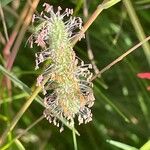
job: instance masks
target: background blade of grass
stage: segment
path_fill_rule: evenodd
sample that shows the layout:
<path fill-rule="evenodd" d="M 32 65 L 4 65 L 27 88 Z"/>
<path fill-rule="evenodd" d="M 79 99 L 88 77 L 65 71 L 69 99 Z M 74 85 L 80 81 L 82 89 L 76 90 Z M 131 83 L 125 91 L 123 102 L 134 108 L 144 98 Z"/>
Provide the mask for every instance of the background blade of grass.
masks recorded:
<path fill-rule="evenodd" d="M 139 150 L 136 148 L 123 143 L 117 141 L 111 140 L 107 140 L 107 142 L 121 149 L 126 150 Z"/>
<path fill-rule="evenodd" d="M 2 7 L 8 4 L 12 1 L 14 0 L 0 0 L 0 4 L 1 2 Z"/>
<path fill-rule="evenodd" d="M 149 150 L 150 148 L 150 140 L 149 140 L 139 149 L 142 150 Z"/>
<path fill-rule="evenodd" d="M 16 140 L 15 143 L 18 149 L 21 150 L 25 150 L 25 148 L 22 143 L 18 140 Z"/>
<path fill-rule="evenodd" d="M 140 41 L 143 41 L 146 37 L 145 33 L 144 32 L 143 28 L 141 24 L 135 11 L 131 1 L 129 0 L 123 0 L 123 2 L 126 8 L 132 23 L 135 30 L 138 38 L 139 38 Z M 142 45 L 142 46 L 146 57 L 149 64 L 150 66 L 150 46 L 148 42 L 147 42 Z"/>

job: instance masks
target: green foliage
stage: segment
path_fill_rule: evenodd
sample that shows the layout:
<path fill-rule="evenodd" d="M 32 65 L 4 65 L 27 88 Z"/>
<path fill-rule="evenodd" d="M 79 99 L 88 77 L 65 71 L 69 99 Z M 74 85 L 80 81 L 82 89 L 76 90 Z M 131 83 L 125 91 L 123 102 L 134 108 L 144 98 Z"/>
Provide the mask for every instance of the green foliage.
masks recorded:
<path fill-rule="evenodd" d="M 149 150 L 150 148 L 149 140 L 150 136 L 150 93 L 146 88 L 150 83 L 148 80 L 142 80 L 137 78 L 136 74 L 140 72 L 150 72 L 149 65 L 142 47 L 140 47 L 120 62 L 105 72 L 99 77 L 94 80 L 94 93 L 96 100 L 92 110 L 94 120 L 89 123 L 78 126 L 76 119 L 75 128 L 78 130 L 71 129 L 70 131 L 66 126 L 64 132 L 60 133 L 58 129 L 52 125 L 45 119 L 42 120 L 27 131 L 18 139 L 14 142 L 13 140 L 27 128 L 35 122 L 41 116 L 44 109 L 43 106 L 43 97 L 41 93 L 34 99 L 39 103 L 33 102 L 17 123 L 16 127 L 10 132 L 2 149 L 23 150 L 23 149 L 42 150 L 62 150 L 68 149 L 91 150 L 117 150 L 121 149 L 128 150 L 134 150 L 138 149 L 143 150 Z M 2 44 L 0 42 L 0 136 L 3 134 L 7 127 L 11 124 L 13 119 L 25 103 L 28 98 L 35 89 L 36 78 L 40 74 L 41 70 L 38 72 L 34 70 L 35 63 L 34 60 L 34 53 L 40 50 L 36 46 L 31 50 L 27 41 L 31 34 L 29 30 L 24 37 L 20 48 L 15 60 L 12 70 L 8 71 L 4 66 L 6 60 L 4 59 L 3 50 L 6 44 Z M 106 66 L 140 41 L 132 23 L 133 19 L 128 16 L 127 10 L 124 6 L 123 0 L 118 3 L 101 12 L 101 13 L 93 23 L 88 30 L 88 34 L 91 48 L 94 56 L 94 60 L 96 65 L 100 70 Z M 149 0 L 143 0 L 131 1 L 132 2 L 133 8 L 141 24 L 142 29 L 146 37 L 147 37 L 150 32 L 149 23 L 149 12 L 147 8 L 149 5 Z M 76 1 L 72 0 L 64 1 L 57 1 L 53 0 L 49 3 L 55 7 L 61 6 L 64 10 L 67 7 L 75 9 L 75 15 L 85 18 L 83 14 L 84 2 L 80 0 Z M 7 9 L 12 9 L 10 4 L 11 0 L 1 0 L 2 7 L 4 12 L 5 21 L 7 26 L 11 20 L 12 26 L 7 29 L 10 36 L 19 18 L 15 18 Z M 78 56 L 83 59 L 86 63 L 91 63 L 88 55 L 87 46 L 87 40 L 83 39 L 75 45 L 74 49 Z M 88 2 L 89 17 L 102 1 L 97 0 Z M 2 81 L 5 74 L 11 81 L 11 94 L 6 86 Z M 26 1 L 20 0 L 20 6 L 15 12 L 20 15 L 24 6 L 25 6 Z M 2 22 L 0 25 L 0 33 L 5 36 Z M 37 11 L 42 9 L 42 5 L 45 1 L 40 1 Z M 75 132 L 81 134 L 78 136 Z M 32 25 L 28 27 L 31 29 Z"/>
<path fill-rule="evenodd" d="M 10 3 L 11 2 L 13 1 L 11 0 L 0 0 L 0 4 L 3 6 L 4 6 Z"/>
<path fill-rule="evenodd" d="M 111 140 L 108 140 L 107 142 L 121 149 L 126 150 L 138 150 L 138 149 L 133 147 L 120 142 Z"/>

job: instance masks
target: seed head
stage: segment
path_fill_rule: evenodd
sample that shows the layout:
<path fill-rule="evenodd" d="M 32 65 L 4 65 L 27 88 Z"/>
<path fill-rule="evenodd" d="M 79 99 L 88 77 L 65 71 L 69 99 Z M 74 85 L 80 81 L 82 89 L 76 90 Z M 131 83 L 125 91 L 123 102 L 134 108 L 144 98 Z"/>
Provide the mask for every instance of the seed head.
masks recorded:
<path fill-rule="evenodd" d="M 92 120 L 92 114 L 90 108 L 94 103 L 95 97 L 94 99 L 92 88 L 92 84 L 90 81 L 92 77 L 91 69 L 92 69 L 91 64 L 85 64 L 82 60 L 77 57 L 73 49 L 71 42 L 73 38 L 79 35 L 77 31 L 82 28 L 82 20 L 78 17 L 72 17 L 73 10 L 68 8 L 61 14 L 62 9 L 59 6 L 56 12 L 54 12 L 53 7 L 46 3 L 44 3 L 45 11 L 41 12 L 40 16 L 34 15 L 32 21 L 36 23 L 35 28 L 35 32 L 31 35 L 29 39 L 31 46 L 35 43 L 36 45 L 41 47 L 41 51 L 35 54 L 36 58 L 36 65 L 35 69 L 39 68 L 40 64 L 46 61 L 50 61 L 50 65 L 47 65 L 45 69 L 41 75 L 37 79 L 37 86 L 41 86 L 46 76 L 50 77 L 49 81 L 43 86 L 44 102 L 45 107 L 44 114 L 47 119 L 51 123 L 59 127 L 61 122 L 57 118 L 65 118 L 70 126 L 71 126 L 76 115 L 78 118 L 79 124 L 88 122 Z M 60 131 L 64 130 L 63 129 L 63 125 L 61 125 Z"/>

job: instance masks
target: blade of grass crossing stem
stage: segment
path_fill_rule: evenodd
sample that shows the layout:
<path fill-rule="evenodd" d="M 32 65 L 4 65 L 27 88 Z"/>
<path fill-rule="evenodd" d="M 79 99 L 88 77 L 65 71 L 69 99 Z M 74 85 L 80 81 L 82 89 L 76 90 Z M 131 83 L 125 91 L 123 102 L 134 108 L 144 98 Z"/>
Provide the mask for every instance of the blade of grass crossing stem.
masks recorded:
<path fill-rule="evenodd" d="M 124 150 L 139 150 L 136 148 L 123 143 L 117 141 L 111 140 L 107 140 L 108 143 L 115 146 L 116 147 L 117 147 Z"/>
<path fill-rule="evenodd" d="M 109 69 L 116 64 L 122 60 L 127 56 L 134 51 L 139 47 L 145 43 L 146 42 L 150 40 L 150 36 L 149 36 L 142 41 L 131 48 L 124 53 L 112 62 L 102 69 L 96 74 L 92 77 L 91 81 L 92 81 L 98 77 L 100 75 Z"/>
<path fill-rule="evenodd" d="M 1 6 L 1 2 L 0 4 L 0 14 L 3 26 L 4 30 L 5 37 L 7 41 L 7 43 L 9 39 L 8 34 L 6 23 L 4 15 L 3 10 Z"/>

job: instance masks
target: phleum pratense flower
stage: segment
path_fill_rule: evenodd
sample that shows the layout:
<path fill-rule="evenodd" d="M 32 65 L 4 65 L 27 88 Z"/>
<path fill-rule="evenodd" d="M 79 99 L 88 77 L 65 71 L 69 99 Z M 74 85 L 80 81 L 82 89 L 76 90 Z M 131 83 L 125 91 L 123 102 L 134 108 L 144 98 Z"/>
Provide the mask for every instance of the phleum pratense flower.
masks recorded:
<path fill-rule="evenodd" d="M 45 69 L 41 75 L 37 79 L 37 86 L 41 86 L 45 78 L 48 76 L 51 77 L 43 87 L 44 101 L 45 110 L 44 111 L 44 115 L 48 121 L 59 127 L 61 132 L 63 129 L 63 123 L 60 124 L 59 118 L 63 118 L 67 120 L 67 124 L 71 125 L 74 121 L 74 120 L 77 115 L 79 124 L 88 122 L 92 120 L 92 114 L 90 108 L 94 103 L 95 99 L 93 95 L 91 79 L 93 74 L 90 71 L 92 68 L 91 64 L 85 64 L 82 60 L 77 57 L 73 49 L 71 42 L 76 36 L 79 36 L 79 32 L 76 31 L 82 28 L 82 20 L 78 17 L 72 17 L 73 10 L 68 8 L 62 13 L 61 7 L 58 7 L 56 13 L 53 9 L 53 7 L 46 3 L 44 3 L 45 10 L 41 12 L 40 16 L 36 15 L 33 16 L 33 21 L 35 25 L 35 32 L 30 36 L 29 41 L 31 45 L 35 44 L 41 47 L 41 51 L 35 54 L 36 58 L 36 65 L 35 69 L 39 68 L 40 64 L 46 61 L 49 61 L 49 65 L 47 65 Z"/>

